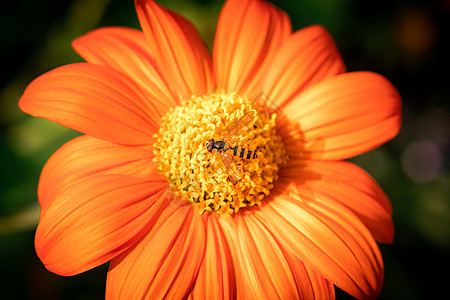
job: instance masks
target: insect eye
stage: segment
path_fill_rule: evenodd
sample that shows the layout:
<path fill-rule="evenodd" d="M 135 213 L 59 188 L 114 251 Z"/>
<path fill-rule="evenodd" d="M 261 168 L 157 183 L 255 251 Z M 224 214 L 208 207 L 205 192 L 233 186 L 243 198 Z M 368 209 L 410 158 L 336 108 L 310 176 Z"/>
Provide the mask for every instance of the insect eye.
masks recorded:
<path fill-rule="evenodd" d="M 206 144 L 207 150 L 210 152 L 212 152 L 213 147 L 214 143 L 214 140 L 209 140 Z"/>

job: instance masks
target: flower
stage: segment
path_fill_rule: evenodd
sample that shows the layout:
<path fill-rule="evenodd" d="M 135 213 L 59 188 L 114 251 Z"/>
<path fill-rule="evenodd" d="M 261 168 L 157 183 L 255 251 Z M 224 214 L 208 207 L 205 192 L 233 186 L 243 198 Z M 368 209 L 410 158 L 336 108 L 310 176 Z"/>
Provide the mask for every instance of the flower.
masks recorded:
<path fill-rule="evenodd" d="M 345 72 L 344 63 L 329 33 L 322 26 L 311 26 L 292 33 L 288 15 L 265 1 L 227 0 L 220 14 L 212 57 L 192 24 L 184 18 L 152 1 L 135 0 L 142 31 L 127 28 L 111 27 L 95 30 L 75 40 L 72 46 L 87 62 L 63 66 L 42 75 L 29 84 L 18 104 L 24 112 L 56 122 L 85 134 L 66 143 L 49 159 L 41 174 L 38 191 L 41 213 L 35 241 L 37 254 L 49 271 L 66 276 L 78 274 L 110 261 L 106 287 L 106 298 L 184 298 L 214 299 L 223 298 L 334 298 L 334 284 L 359 299 L 376 297 L 382 288 L 384 267 L 376 241 L 390 243 L 393 238 L 392 209 L 388 198 L 374 180 L 359 167 L 343 160 L 376 148 L 396 135 L 400 127 L 400 96 L 390 82 L 380 75 L 369 72 Z M 219 158 L 222 154 L 207 152 L 204 138 L 220 138 L 242 115 L 254 129 L 238 141 L 243 149 L 257 149 L 257 157 L 229 164 L 240 177 L 234 184 Z M 281 109 L 283 114 L 264 113 L 251 99 L 262 92 Z"/>

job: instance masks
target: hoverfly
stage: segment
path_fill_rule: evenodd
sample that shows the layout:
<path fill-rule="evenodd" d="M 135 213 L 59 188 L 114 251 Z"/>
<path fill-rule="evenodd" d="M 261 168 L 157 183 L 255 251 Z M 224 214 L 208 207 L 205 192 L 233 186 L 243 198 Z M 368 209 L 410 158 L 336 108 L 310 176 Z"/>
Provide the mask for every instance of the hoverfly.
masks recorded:
<path fill-rule="evenodd" d="M 213 139 L 209 140 L 206 145 L 208 151 L 212 153 L 215 152 L 219 153 L 229 176 L 233 183 L 235 184 L 242 178 L 242 170 L 237 164 L 233 156 L 239 157 L 245 159 L 254 159 L 258 157 L 257 152 L 256 154 L 257 149 L 253 150 L 253 151 L 239 146 L 235 144 L 239 136 L 251 129 L 257 118 L 257 112 L 253 109 L 245 114 L 236 122 L 226 129 L 225 133 L 222 137 L 222 139 L 217 141 Z M 253 98 L 252 107 L 257 107 L 259 113 L 263 113 L 269 115 L 273 113 L 282 114 L 281 110 L 278 107 L 263 91 L 257 96 Z M 231 149 L 233 153 L 228 153 Z"/>
<path fill-rule="evenodd" d="M 211 139 L 208 141 L 206 146 L 208 151 L 212 153 L 215 151 L 220 154 L 221 158 L 231 180 L 235 185 L 241 178 L 242 169 L 237 164 L 233 156 L 238 156 L 245 159 L 253 159 L 257 158 L 256 149 L 254 151 L 235 145 L 237 138 L 243 134 L 252 126 L 256 119 L 256 111 L 249 111 L 236 122 L 227 129 L 221 140 L 215 141 L 217 140 Z M 232 154 L 227 152 L 232 149 Z"/>

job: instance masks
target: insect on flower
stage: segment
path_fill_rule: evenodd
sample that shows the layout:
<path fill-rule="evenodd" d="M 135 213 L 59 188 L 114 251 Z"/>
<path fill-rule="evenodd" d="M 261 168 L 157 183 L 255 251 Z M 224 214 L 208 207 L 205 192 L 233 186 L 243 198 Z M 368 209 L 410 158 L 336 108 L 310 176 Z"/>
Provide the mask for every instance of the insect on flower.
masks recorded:
<path fill-rule="evenodd" d="M 254 124 L 257 119 L 257 111 L 251 110 L 243 115 L 239 120 L 229 126 L 220 140 L 210 139 L 206 145 L 208 151 L 212 153 L 219 153 L 225 168 L 231 180 L 235 184 L 242 178 L 242 169 L 237 163 L 233 156 L 243 159 L 254 159 L 258 157 L 257 153 L 257 149 L 251 150 L 237 145 L 240 137 L 252 129 Z M 280 109 L 270 100 L 264 92 L 262 92 L 256 97 L 252 103 L 252 107 L 258 107 L 259 113 L 265 113 L 269 115 L 274 112 L 280 113 Z"/>
<path fill-rule="evenodd" d="M 236 145 L 237 139 L 251 128 L 256 119 L 256 111 L 249 111 L 236 122 L 227 129 L 225 134 L 222 138 L 222 140 L 216 141 L 214 139 L 210 139 L 207 144 L 207 150 L 212 153 L 214 151 L 220 154 L 224 165 L 233 183 L 236 184 L 241 179 L 242 169 L 238 166 L 236 161 L 232 156 L 239 156 L 240 158 L 253 159 L 257 158 L 256 149 L 252 151 L 243 147 Z M 232 149 L 232 154 L 227 152 Z"/>

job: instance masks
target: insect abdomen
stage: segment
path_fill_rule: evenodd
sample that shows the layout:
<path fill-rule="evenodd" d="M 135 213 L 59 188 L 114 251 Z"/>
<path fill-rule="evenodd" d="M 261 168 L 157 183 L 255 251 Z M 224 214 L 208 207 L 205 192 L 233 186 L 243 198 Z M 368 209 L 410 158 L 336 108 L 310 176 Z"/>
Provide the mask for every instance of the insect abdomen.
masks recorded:
<path fill-rule="evenodd" d="M 235 147 L 230 147 L 229 150 L 233 150 L 233 155 L 235 156 L 239 156 L 240 158 L 253 159 L 257 158 L 256 149 L 255 151 L 249 150 L 239 146 L 233 146 Z"/>

